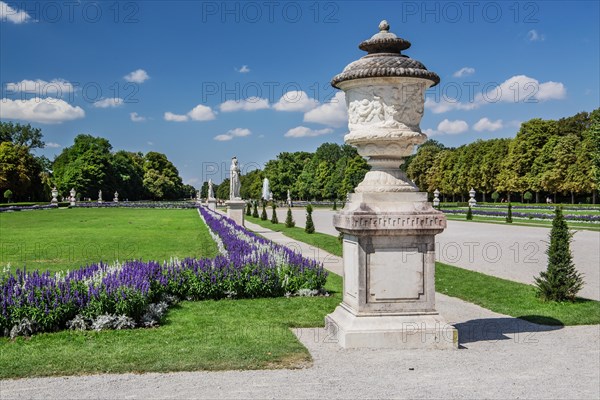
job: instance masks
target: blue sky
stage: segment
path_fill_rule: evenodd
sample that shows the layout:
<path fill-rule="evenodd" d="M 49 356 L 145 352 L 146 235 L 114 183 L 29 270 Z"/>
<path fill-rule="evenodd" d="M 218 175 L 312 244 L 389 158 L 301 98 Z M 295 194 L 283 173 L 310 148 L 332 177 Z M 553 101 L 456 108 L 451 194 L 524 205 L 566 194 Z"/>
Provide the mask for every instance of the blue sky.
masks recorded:
<path fill-rule="evenodd" d="M 313 151 L 324 142 L 342 143 L 347 130 L 344 99 L 328 82 L 348 64 L 365 54 L 356 46 L 377 32 L 379 21 L 387 19 L 393 32 L 413 43 L 406 53 L 440 75 L 442 83 L 428 93 L 422 130 L 448 146 L 456 146 L 479 139 L 514 136 L 521 122 L 536 117 L 556 119 L 600 106 L 599 1 L 469 2 L 254 1 L 237 2 L 205 1 L 100 1 L 0 1 L 0 43 L 1 119 L 27 123 L 42 128 L 48 147 L 40 152 L 52 159 L 81 132 L 108 138 L 115 149 L 164 152 L 175 164 L 186 182 L 198 187 L 205 178 L 220 181 L 219 166 L 225 175 L 232 155 L 239 157 L 243 170 L 259 167 L 282 151 Z"/>

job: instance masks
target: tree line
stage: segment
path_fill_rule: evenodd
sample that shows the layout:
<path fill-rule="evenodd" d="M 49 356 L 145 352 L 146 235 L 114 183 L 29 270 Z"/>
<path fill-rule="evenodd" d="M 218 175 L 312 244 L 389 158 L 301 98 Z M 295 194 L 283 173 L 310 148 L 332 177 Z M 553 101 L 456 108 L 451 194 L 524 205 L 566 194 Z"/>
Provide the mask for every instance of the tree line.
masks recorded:
<path fill-rule="evenodd" d="M 587 202 L 596 202 L 596 194 L 600 185 L 600 108 L 590 113 L 582 112 L 570 117 L 554 120 L 533 119 L 523 123 L 513 139 L 500 139 L 480 140 L 455 148 L 449 148 L 434 140 L 430 140 L 419 147 L 416 153 L 408 159 L 404 167 L 408 175 L 422 191 L 432 192 L 438 188 L 444 199 L 453 201 L 466 199 L 471 188 L 475 189 L 480 200 L 487 201 L 501 197 L 508 201 L 532 199 L 539 203 L 549 197 L 554 201 Z"/>
<path fill-rule="evenodd" d="M 523 123 L 514 138 L 480 140 L 455 148 L 447 147 L 435 140 L 427 140 L 401 167 L 420 189 L 430 193 L 438 189 L 443 200 L 465 200 L 471 187 L 476 190 L 478 200 L 487 201 L 494 199 L 544 201 L 548 195 L 555 201 L 595 202 L 600 182 L 600 108 L 590 113 L 582 112 L 570 117 L 554 120 L 533 119 Z M 0 192 L 10 190 L 15 201 L 48 201 L 52 185 L 56 185 L 61 195 L 66 196 L 71 188 L 75 188 L 80 198 L 96 198 L 100 189 L 109 196 L 117 190 L 121 199 L 136 200 L 144 199 L 169 200 L 194 196 L 196 189 L 183 183 L 178 171 L 165 155 L 157 152 L 138 153 L 120 150 L 115 152 L 107 139 L 82 134 L 76 137 L 72 146 L 65 148 L 52 162 L 45 157 L 35 155 L 35 150 L 44 147 L 41 130 L 27 125 L 0 122 Z M 352 146 L 325 142 L 314 152 L 283 152 L 265 164 L 264 168 L 251 171 L 241 177 L 241 196 L 246 199 L 261 199 L 263 178 L 268 178 L 274 199 L 285 200 L 289 189 L 292 198 L 302 200 L 343 200 L 362 180 L 370 167 Z M 214 186 L 215 196 L 220 199 L 229 199 L 229 180 L 225 179 L 222 183 Z M 205 181 L 201 188 L 201 197 L 207 198 L 209 185 Z"/>
<path fill-rule="evenodd" d="M 137 200 L 145 199 L 170 200 L 195 196 L 195 187 L 184 185 L 177 169 L 164 154 L 156 152 L 143 153 L 139 152 L 118 151 L 114 152 L 109 141 L 104 138 L 81 134 L 76 137 L 72 146 L 64 148 L 60 154 L 52 162 L 45 157 L 35 155 L 35 150 L 45 147 L 41 130 L 27 125 L 0 122 L 0 191 L 5 194 L 8 189 L 14 201 L 49 201 L 52 187 L 56 186 L 61 197 L 67 197 L 70 190 L 74 188 L 79 199 L 97 199 L 99 190 L 102 190 L 104 199 L 111 199 L 116 190 L 120 199 Z"/>

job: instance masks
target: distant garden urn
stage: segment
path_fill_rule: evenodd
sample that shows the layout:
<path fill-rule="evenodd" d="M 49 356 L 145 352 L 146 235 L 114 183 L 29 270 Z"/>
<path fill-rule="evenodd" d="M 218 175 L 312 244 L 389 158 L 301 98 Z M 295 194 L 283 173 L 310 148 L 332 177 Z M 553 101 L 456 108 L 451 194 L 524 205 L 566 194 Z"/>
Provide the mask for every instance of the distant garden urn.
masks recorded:
<path fill-rule="evenodd" d="M 74 188 L 73 187 L 70 191 L 70 198 L 69 196 L 70 205 L 73 206 L 76 204 L 76 192 Z"/>
<path fill-rule="evenodd" d="M 52 199 L 51 198 L 51 203 L 58 203 L 58 199 L 57 198 L 58 194 L 58 190 L 57 189 L 55 185 L 51 191 Z"/>
<path fill-rule="evenodd" d="M 468 203 L 470 207 L 475 207 L 477 204 L 477 202 L 475 198 L 476 192 L 472 187 L 471 190 L 469 192 L 470 199 L 469 199 Z"/>
<path fill-rule="evenodd" d="M 424 110 L 425 90 L 439 83 L 439 76 L 426 69 L 422 63 L 401 53 L 412 44 L 390 32 L 387 21 L 382 21 L 379 26 L 380 32 L 358 46 L 369 53 L 348 66 L 332 79 L 331 85 L 344 91 L 348 108 L 349 132 L 345 137 L 346 143 L 355 146 L 359 154 L 366 158 L 371 169 L 350 195 L 344 209 L 334 216 L 334 225 L 343 235 L 344 279 L 343 300 L 333 313 L 326 317 L 327 328 L 336 336 L 342 347 L 395 348 L 457 348 L 457 333 L 435 310 L 435 236 L 446 228 L 446 218 L 427 201 L 427 193 L 421 193 L 399 168 L 405 158 L 412 154 L 415 147 L 428 139 L 419 126 Z"/>

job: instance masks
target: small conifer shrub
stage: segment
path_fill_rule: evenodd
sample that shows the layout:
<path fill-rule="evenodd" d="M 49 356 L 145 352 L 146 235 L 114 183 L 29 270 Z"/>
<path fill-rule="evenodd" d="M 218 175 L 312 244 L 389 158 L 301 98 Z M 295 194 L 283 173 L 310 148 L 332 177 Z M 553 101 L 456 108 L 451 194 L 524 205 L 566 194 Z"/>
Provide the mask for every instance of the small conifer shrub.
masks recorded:
<path fill-rule="evenodd" d="M 311 234 L 315 232 L 315 229 L 314 224 L 312 218 L 312 213 L 313 209 L 311 205 L 309 203 L 306 208 L 307 215 L 305 227 L 305 232 Z"/>
<path fill-rule="evenodd" d="M 512 206 L 510 202 L 508 205 L 508 210 L 506 218 L 506 223 L 511 223 L 513 222 L 512 215 Z"/>
<path fill-rule="evenodd" d="M 278 224 L 278 220 L 276 212 L 276 210 L 277 207 L 274 201 L 272 204 L 272 213 L 271 222 L 274 224 Z"/>
<path fill-rule="evenodd" d="M 548 256 L 547 270 L 540 273 L 540 276 L 535 278 L 535 283 L 538 296 L 544 300 L 549 301 L 574 301 L 577 294 L 583 286 L 584 283 L 582 275 L 577 271 L 572 259 L 570 248 L 573 233 L 569 232 L 568 227 L 563 215 L 561 208 L 557 207 L 555 213 L 550 234 L 550 243 L 546 253 Z"/>
<path fill-rule="evenodd" d="M 285 226 L 288 228 L 291 228 L 295 226 L 295 221 L 293 220 L 292 211 L 290 207 L 288 207 L 287 214 L 285 222 Z"/>

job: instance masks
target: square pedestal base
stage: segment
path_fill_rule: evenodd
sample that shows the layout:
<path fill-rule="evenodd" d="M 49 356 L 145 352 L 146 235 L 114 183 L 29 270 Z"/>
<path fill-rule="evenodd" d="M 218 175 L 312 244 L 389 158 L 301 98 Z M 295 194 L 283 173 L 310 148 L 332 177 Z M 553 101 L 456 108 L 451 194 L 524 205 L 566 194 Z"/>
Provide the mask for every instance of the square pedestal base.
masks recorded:
<path fill-rule="evenodd" d="M 231 219 L 237 224 L 244 227 L 244 214 L 246 203 L 242 200 L 231 200 L 226 202 L 227 208 L 227 216 Z"/>
<path fill-rule="evenodd" d="M 413 349 L 458 349 L 458 334 L 456 329 L 450 325 L 438 314 L 433 314 L 357 316 L 348 311 L 344 306 L 340 305 L 336 310 L 325 318 L 326 328 L 330 334 L 332 339 L 337 341 L 342 348 L 371 348 L 375 349 L 390 348 Z"/>
<path fill-rule="evenodd" d="M 207 206 L 210 210 L 215 211 L 216 211 L 216 206 L 217 202 L 216 199 L 208 199 L 207 204 Z"/>

